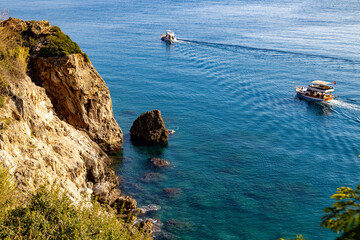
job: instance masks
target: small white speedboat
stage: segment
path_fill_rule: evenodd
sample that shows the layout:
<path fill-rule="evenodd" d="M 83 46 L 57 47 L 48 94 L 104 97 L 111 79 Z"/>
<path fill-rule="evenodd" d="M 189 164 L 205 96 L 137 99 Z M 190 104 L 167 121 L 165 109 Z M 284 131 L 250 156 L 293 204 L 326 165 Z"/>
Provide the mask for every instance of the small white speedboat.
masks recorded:
<path fill-rule="evenodd" d="M 169 30 L 168 30 L 165 35 L 163 34 L 161 34 L 161 40 L 167 42 L 169 44 L 171 44 L 177 41 L 177 40 L 173 31 Z"/>
<path fill-rule="evenodd" d="M 328 101 L 333 100 L 334 97 L 332 93 L 335 89 L 331 86 L 329 86 L 330 82 L 320 81 L 314 81 L 307 87 L 295 87 L 295 91 L 296 91 L 298 97 L 304 99 L 308 101 L 317 102 L 324 102 Z"/>

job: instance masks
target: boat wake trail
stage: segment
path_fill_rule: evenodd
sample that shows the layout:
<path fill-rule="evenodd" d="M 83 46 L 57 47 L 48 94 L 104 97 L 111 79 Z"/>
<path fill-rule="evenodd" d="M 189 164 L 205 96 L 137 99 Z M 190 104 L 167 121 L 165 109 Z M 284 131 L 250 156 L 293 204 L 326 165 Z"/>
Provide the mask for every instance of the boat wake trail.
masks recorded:
<path fill-rule="evenodd" d="M 190 40 L 182 39 L 178 39 L 178 42 L 183 42 L 199 44 L 215 47 L 219 46 L 222 47 L 234 47 L 248 50 L 257 51 L 272 52 L 276 53 L 289 54 L 301 56 L 312 57 L 328 59 L 353 63 L 360 63 L 360 61 L 344 58 L 322 55 L 318 54 L 314 54 L 297 52 L 281 50 L 277 49 L 265 48 L 252 47 L 248 46 L 231 44 L 218 43 L 214 43 L 202 41 Z"/>
<path fill-rule="evenodd" d="M 355 122 L 360 123 L 360 114 L 359 116 L 360 110 L 360 105 L 355 104 L 346 102 L 341 100 L 333 100 L 328 103 L 333 107 L 333 108 L 335 112 L 337 112 L 341 114 L 346 118 Z"/>
<path fill-rule="evenodd" d="M 343 100 L 333 100 L 329 102 L 329 104 L 335 107 L 338 107 L 354 111 L 359 111 L 360 113 L 360 105 L 355 104 L 342 101 Z"/>

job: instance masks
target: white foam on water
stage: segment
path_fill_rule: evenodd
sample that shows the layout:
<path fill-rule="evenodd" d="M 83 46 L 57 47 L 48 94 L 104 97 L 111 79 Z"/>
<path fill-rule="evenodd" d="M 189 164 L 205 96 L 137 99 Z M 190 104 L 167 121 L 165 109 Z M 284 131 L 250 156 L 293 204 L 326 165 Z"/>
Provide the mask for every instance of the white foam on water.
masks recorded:
<path fill-rule="evenodd" d="M 329 104 L 335 107 L 338 107 L 354 111 L 360 111 L 360 105 L 355 104 L 342 101 L 343 100 L 338 100 L 334 99 L 336 100 L 329 101 Z"/>
<path fill-rule="evenodd" d="M 340 100 L 333 100 L 328 102 L 330 106 L 334 107 L 334 111 L 341 114 L 348 119 L 358 122 L 360 122 L 360 105 L 359 105 L 352 103 L 347 102 Z"/>
<path fill-rule="evenodd" d="M 142 209 L 146 212 L 153 211 L 157 211 L 162 208 L 158 205 L 154 204 L 150 204 L 145 206 L 139 207 Z"/>

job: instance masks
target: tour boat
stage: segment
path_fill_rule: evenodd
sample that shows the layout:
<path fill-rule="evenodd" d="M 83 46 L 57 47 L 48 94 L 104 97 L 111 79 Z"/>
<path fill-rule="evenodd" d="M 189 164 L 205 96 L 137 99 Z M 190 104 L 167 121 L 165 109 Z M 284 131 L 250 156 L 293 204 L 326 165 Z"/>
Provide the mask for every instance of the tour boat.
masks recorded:
<path fill-rule="evenodd" d="M 329 86 L 330 82 L 320 81 L 316 80 L 318 81 L 312 81 L 312 83 L 307 87 L 295 87 L 295 91 L 296 91 L 298 97 L 304 99 L 308 101 L 317 102 L 324 102 L 328 101 L 333 100 L 334 97 L 332 93 L 335 89 L 331 86 Z"/>
<path fill-rule="evenodd" d="M 169 30 L 168 30 L 165 35 L 163 34 L 161 34 L 161 40 L 162 40 L 170 44 L 171 44 L 177 41 L 177 40 L 173 31 Z"/>

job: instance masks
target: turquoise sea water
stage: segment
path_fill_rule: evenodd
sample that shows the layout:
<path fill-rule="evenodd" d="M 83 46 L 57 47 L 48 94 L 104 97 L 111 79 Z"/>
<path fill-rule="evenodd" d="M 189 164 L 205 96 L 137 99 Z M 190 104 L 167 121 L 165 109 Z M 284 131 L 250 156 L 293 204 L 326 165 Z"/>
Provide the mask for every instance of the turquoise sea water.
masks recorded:
<path fill-rule="evenodd" d="M 125 179 L 121 190 L 137 199 L 139 206 L 158 204 L 161 209 L 148 215 L 163 222 L 159 239 L 274 239 L 302 234 L 308 239 L 333 239 L 335 235 L 319 226 L 323 208 L 332 204 L 330 197 L 340 185 L 355 187 L 360 181 L 360 130 L 360 31 L 360 1 L 276 1 L 202 1 L 149 1 L 111 0 L 93 1 L 65 0 L 60 2 L 42 1 L 1 1 L 1 7 L 8 9 L 10 16 L 26 19 L 50 20 L 52 25 L 58 25 L 85 51 L 110 88 L 115 116 L 124 133 L 125 139 L 124 148 L 115 158 L 114 170 Z M 152 109 L 160 109 L 167 127 L 176 131 L 165 148 L 135 146 L 130 142 L 129 129 L 139 114 Z M 294 86 L 306 85 L 312 80 L 336 81 L 336 94 L 340 97 L 328 105 L 310 104 L 295 97 Z M 168 159 L 172 164 L 171 168 L 159 171 L 152 169 L 146 160 L 152 156 Z M 169 46 L 160 41 L 160 36 L 168 29 L 174 30 L 178 38 L 186 40 Z M 163 194 L 163 188 L 180 188 L 182 193 L 171 197 Z M 161 178 L 153 182 L 143 181 L 144 174 L 158 172 Z M 175 227 L 165 222 L 175 220 L 186 224 Z"/>

